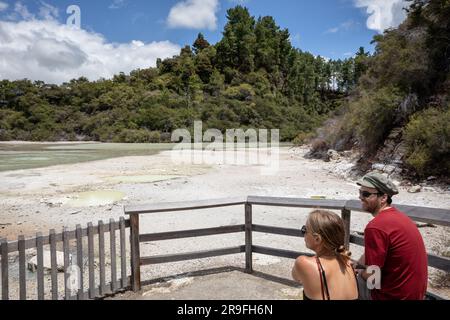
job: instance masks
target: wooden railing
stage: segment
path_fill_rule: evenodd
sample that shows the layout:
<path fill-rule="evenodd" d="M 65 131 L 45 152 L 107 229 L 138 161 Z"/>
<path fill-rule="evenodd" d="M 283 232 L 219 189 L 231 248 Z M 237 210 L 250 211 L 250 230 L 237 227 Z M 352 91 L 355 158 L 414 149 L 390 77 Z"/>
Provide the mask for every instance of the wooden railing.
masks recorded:
<path fill-rule="evenodd" d="M 302 254 L 311 255 L 306 253 L 253 245 L 252 238 L 252 233 L 257 232 L 298 237 L 305 236 L 299 229 L 285 228 L 252 224 L 252 206 L 275 206 L 299 208 L 318 208 L 341 211 L 341 215 L 344 221 L 346 236 L 345 244 L 348 248 L 350 243 L 364 246 L 364 237 L 350 234 L 351 211 L 363 211 L 359 200 L 319 200 L 295 198 L 285 198 L 250 196 L 246 198 L 239 198 L 146 205 L 125 207 L 125 213 L 130 215 L 131 265 L 131 283 L 133 291 L 139 291 L 141 287 L 141 266 L 155 264 L 196 259 L 240 253 L 245 253 L 246 273 L 253 273 L 252 254 L 256 253 L 294 259 Z M 166 212 L 196 210 L 238 205 L 243 205 L 245 209 L 245 224 L 212 228 L 148 234 L 139 234 L 139 216 L 144 214 Z M 240 246 L 203 251 L 148 257 L 140 257 L 140 243 L 146 242 L 223 234 L 236 233 L 245 231 L 245 244 Z M 430 223 L 445 226 L 450 226 L 450 210 L 401 205 L 395 206 L 415 221 Z M 450 259 L 432 254 L 428 254 L 428 261 L 430 266 L 450 273 Z M 435 295 L 429 294 L 434 298 L 442 298 Z"/>
<path fill-rule="evenodd" d="M 112 218 L 107 225 L 100 221 L 96 227 L 90 223 L 83 229 L 79 224 L 75 230 L 69 231 L 65 227 L 62 233 L 56 234 L 55 230 L 51 230 L 48 236 L 43 236 L 40 232 L 33 238 L 29 239 L 19 236 L 18 241 L 8 242 L 4 239 L 0 239 L 1 273 L 1 294 L 2 300 L 17 299 L 23 300 L 30 299 L 36 299 L 40 300 L 47 299 L 57 300 L 61 298 L 68 300 L 95 299 L 126 290 L 130 287 L 130 280 L 127 274 L 127 265 L 129 261 L 126 256 L 126 230 L 129 226 L 129 221 L 122 218 L 116 223 Z M 17 253 L 19 259 L 18 266 L 19 272 L 18 279 L 19 295 L 13 295 L 10 289 L 10 269 L 13 269 L 9 262 L 10 255 Z M 37 258 L 36 272 L 34 278 L 27 270 L 27 256 L 25 251 L 30 249 L 36 252 Z M 58 281 L 58 274 L 57 248 L 58 244 L 62 246 L 64 261 L 63 288 L 59 294 L 62 281 Z M 50 275 L 45 275 L 44 264 L 44 249 L 47 245 L 50 250 Z M 105 254 L 105 236 L 109 232 L 109 254 Z M 110 282 L 106 283 L 106 265 L 110 263 Z M 51 287 L 46 293 L 45 279 L 50 277 Z M 36 289 L 31 292 L 27 290 L 27 284 L 30 285 L 30 280 Z M 72 252 L 76 255 L 76 264 L 71 262 Z M 84 248 L 83 240 L 87 240 L 87 252 Z M 75 291 L 69 283 L 75 280 Z M 87 256 L 87 269 L 84 262 L 84 256 Z M 98 260 L 96 261 L 95 252 L 98 251 Z M 71 246 L 71 242 L 75 242 L 75 246 Z M 120 279 L 118 275 L 118 269 L 120 269 Z M 115 237 L 118 231 L 119 237 Z M 97 265 L 98 272 L 95 271 Z"/>
<path fill-rule="evenodd" d="M 39 233 L 35 237 L 29 240 L 20 235 L 18 241 L 8 242 L 4 239 L 0 239 L 1 278 L 2 300 L 15 299 L 42 299 L 46 298 L 57 299 L 94 299 L 130 289 L 138 292 L 141 288 L 141 266 L 227 255 L 241 253 L 245 253 L 245 272 L 253 273 L 252 253 L 256 253 L 294 259 L 303 254 L 310 255 L 312 254 L 254 245 L 252 237 L 253 232 L 298 237 L 305 236 L 298 228 L 286 228 L 253 224 L 252 213 L 254 206 L 275 206 L 297 208 L 318 208 L 341 211 L 341 215 L 344 221 L 346 236 L 345 244 L 348 248 L 350 243 L 364 246 L 364 238 L 350 233 L 351 211 L 363 211 L 360 202 L 356 200 L 322 200 L 249 196 L 240 198 L 131 206 L 125 207 L 124 212 L 131 217 L 128 221 L 122 217 L 118 223 L 111 219 L 108 225 L 101 221 L 94 227 L 91 222 L 83 230 L 79 224 L 74 231 L 68 231 L 65 227 L 63 233 L 57 234 L 52 229 L 47 237 Z M 140 234 L 139 218 L 142 214 L 206 209 L 244 205 L 245 224 L 191 230 L 146 234 Z M 241 233 L 245 232 L 245 244 L 238 246 L 202 251 L 145 257 L 141 257 L 140 244 L 146 242 L 225 234 Z M 421 207 L 396 205 L 397 208 L 404 212 L 415 221 L 430 223 L 450 227 L 450 210 Z M 30 281 L 26 266 L 26 250 L 35 250 L 37 257 L 37 270 L 35 278 L 36 288 L 33 292 L 27 291 L 27 280 Z M 10 297 L 10 255 L 18 252 L 19 288 L 18 297 Z M 58 244 L 62 244 L 64 259 L 64 292 L 59 293 L 57 262 L 57 253 L 56 249 Z M 450 273 L 450 258 L 428 254 L 428 265 Z M 70 268 L 74 265 L 70 260 L 71 252 L 76 252 L 76 265 L 81 271 L 78 278 L 77 290 L 74 295 L 69 285 L 71 278 Z M 50 290 L 45 291 L 44 259 L 44 246 L 49 246 L 51 258 Z M 129 239 L 131 252 L 127 260 L 126 231 L 130 229 Z M 105 233 L 109 233 L 109 256 L 105 252 Z M 87 269 L 84 263 L 85 249 L 82 241 L 87 239 Z M 106 267 L 110 262 L 110 282 L 106 283 Z M 127 274 L 127 263 L 131 264 L 131 278 Z M 117 231 L 120 250 L 117 250 Z M 96 248 L 98 252 L 98 263 L 95 258 Z M 118 279 L 118 266 L 120 266 L 120 279 Z M 430 295 L 437 299 L 442 297 Z M 97 244 L 94 238 L 97 234 Z M 76 242 L 73 247 L 70 242 Z"/>

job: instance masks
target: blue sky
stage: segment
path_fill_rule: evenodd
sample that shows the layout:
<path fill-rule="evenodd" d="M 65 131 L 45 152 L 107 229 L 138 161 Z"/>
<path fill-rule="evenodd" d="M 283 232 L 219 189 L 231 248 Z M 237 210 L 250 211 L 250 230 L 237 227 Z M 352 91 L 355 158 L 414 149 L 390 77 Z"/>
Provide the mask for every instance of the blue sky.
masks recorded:
<path fill-rule="evenodd" d="M 360 46 L 365 46 L 366 50 L 373 51 L 373 47 L 370 43 L 374 35 L 389 27 L 398 25 L 404 18 L 402 10 L 406 0 L 219 0 L 80 0 L 0 0 L 0 78 L 17 78 L 26 77 L 35 79 L 41 76 L 47 81 L 60 82 L 66 77 L 77 76 L 76 68 L 79 72 L 94 73 L 93 77 L 108 77 L 120 69 L 108 67 L 108 61 L 99 66 L 100 60 L 108 60 L 112 66 L 119 63 L 111 60 L 111 56 L 116 56 L 122 63 L 124 73 L 133 68 L 153 65 L 158 53 L 162 58 L 173 55 L 181 46 L 192 44 L 199 32 L 203 33 L 208 41 L 215 43 L 220 40 L 226 20 L 226 10 L 239 4 L 246 6 L 254 17 L 272 15 L 280 27 L 289 29 L 293 45 L 303 50 L 332 59 L 342 59 L 350 56 L 356 52 Z M 81 30 L 68 31 L 64 27 L 69 16 L 65 11 L 69 5 L 78 5 L 81 11 Z M 7 68 L 19 53 L 25 58 L 35 61 L 33 66 L 30 61 L 28 66 L 30 73 L 11 70 Z M 137 63 L 144 53 L 153 61 L 141 66 Z M 22 50 L 18 38 L 28 44 L 27 53 Z M 2 47 L 1 40 L 2 34 L 5 39 L 10 35 L 8 44 Z M 126 50 L 134 50 L 134 56 L 127 56 Z M 31 41 L 28 33 L 38 37 Z M 98 64 L 97 68 L 92 68 L 93 64 Z M 36 30 L 42 30 L 37 35 Z M 106 55 L 105 59 L 100 57 Z"/>
<path fill-rule="evenodd" d="M 252 15 L 256 17 L 271 15 L 282 28 L 288 28 L 291 34 L 293 45 L 317 55 L 322 55 L 332 58 L 345 58 L 349 52 L 355 52 L 361 46 L 372 48 L 370 44 L 372 38 L 377 32 L 366 27 L 367 14 L 363 8 L 356 8 L 351 0 L 277 0 L 247 0 L 241 4 L 248 7 Z M 121 7 L 114 9 L 108 9 L 112 2 L 111 0 L 89 1 L 56 1 L 61 9 L 70 4 L 78 4 L 82 11 L 82 26 L 103 34 L 109 40 L 113 42 L 128 42 L 132 40 L 140 40 L 146 42 L 168 40 L 181 46 L 193 43 L 199 31 L 203 32 L 205 36 L 212 44 L 220 40 L 226 20 L 226 10 L 240 3 L 238 1 L 222 0 L 217 14 L 217 26 L 215 31 L 207 28 L 192 29 L 182 28 L 170 28 L 166 22 L 170 10 L 179 0 L 167 0 L 163 1 L 133 0 L 124 1 Z M 56 4 L 55 1 L 46 1 L 51 4 Z"/>

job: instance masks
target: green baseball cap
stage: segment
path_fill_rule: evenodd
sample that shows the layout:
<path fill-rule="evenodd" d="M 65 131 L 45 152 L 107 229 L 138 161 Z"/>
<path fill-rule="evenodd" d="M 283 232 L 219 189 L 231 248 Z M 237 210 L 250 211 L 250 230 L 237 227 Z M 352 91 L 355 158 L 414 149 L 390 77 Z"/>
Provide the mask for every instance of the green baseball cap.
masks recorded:
<path fill-rule="evenodd" d="M 397 188 L 391 180 L 385 176 L 377 172 L 370 172 L 357 182 L 358 185 L 370 188 L 374 188 L 381 192 L 390 196 L 395 195 L 399 193 Z"/>

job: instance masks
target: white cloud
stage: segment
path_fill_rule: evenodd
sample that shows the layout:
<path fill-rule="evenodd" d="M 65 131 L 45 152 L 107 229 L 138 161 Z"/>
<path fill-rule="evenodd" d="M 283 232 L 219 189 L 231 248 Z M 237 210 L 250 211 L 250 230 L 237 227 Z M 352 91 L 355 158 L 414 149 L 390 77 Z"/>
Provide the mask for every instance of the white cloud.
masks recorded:
<path fill-rule="evenodd" d="M 7 3 L 0 1 L 0 12 L 6 10 L 9 6 Z"/>
<path fill-rule="evenodd" d="M 167 21 L 169 28 L 176 28 L 203 29 L 215 30 L 217 27 L 217 19 L 216 14 L 219 8 L 219 0 L 187 0 L 178 3 L 171 8 Z"/>
<path fill-rule="evenodd" d="M 121 71 L 127 73 L 135 69 L 155 66 L 157 58 L 167 58 L 179 53 L 180 47 L 168 41 L 154 42 L 146 44 L 140 41 L 133 41 L 129 43 L 108 43 L 102 35 L 71 27 L 58 23 L 55 19 L 40 20 L 33 19 L 16 22 L 12 21 L 0 21 L 0 79 L 16 80 L 25 78 L 59 84 L 83 76 L 91 80 L 96 80 L 100 78 L 110 78 Z"/>
<path fill-rule="evenodd" d="M 343 30 L 347 31 L 354 27 L 355 26 L 359 24 L 357 23 L 352 20 L 348 20 L 340 24 L 339 26 L 328 29 L 325 33 L 336 33 L 339 31 Z"/>
<path fill-rule="evenodd" d="M 51 19 L 55 19 L 59 17 L 59 12 L 57 8 L 50 5 L 42 1 L 41 2 L 42 6 L 39 9 L 39 16 L 44 19 L 48 20 Z"/>
<path fill-rule="evenodd" d="M 107 8 L 112 9 L 118 9 L 123 7 L 127 4 L 125 0 L 113 0 L 113 3 Z"/>
<path fill-rule="evenodd" d="M 326 33 L 334 33 L 338 32 L 339 28 L 337 27 L 333 27 L 335 28 L 331 28 L 326 31 Z"/>
<path fill-rule="evenodd" d="M 355 0 L 355 5 L 360 8 L 367 8 L 366 11 L 369 16 L 367 23 L 367 27 L 372 30 L 375 30 L 381 33 L 385 30 L 392 27 L 396 27 L 404 21 L 406 17 L 406 12 L 402 9 L 408 7 L 411 3 L 406 0 Z"/>
<path fill-rule="evenodd" d="M 17 20 L 21 19 L 26 20 L 34 19 L 36 17 L 28 11 L 27 7 L 20 2 L 15 3 L 14 12 L 8 17 L 13 20 Z"/>

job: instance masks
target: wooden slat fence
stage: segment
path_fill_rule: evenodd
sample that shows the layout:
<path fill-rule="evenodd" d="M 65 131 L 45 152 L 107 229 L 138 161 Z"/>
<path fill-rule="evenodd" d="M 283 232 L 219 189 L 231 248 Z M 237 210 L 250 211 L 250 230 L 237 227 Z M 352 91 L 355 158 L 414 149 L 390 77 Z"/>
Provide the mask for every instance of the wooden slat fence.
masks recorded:
<path fill-rule="evenodd" d="M 130 289 L 131 282 L 127 274 L 130 269 L 127 251 L 126 229 L 130 228 L 130 222 L 122 217 L 118 223 L 111 219 L 107 225 L 100 221 L 96 227 L 89 223 L 87 229 L 77 225 L 75 230 L 68 231 L 65 227 L 62 233 L 57 233 L 51 229 L 47 237 L 38 232 L 34 238 L 26 239 L 22 235 L 18 237 L 18 241 L 8 242 L 4 239 L 0 239 L 1 261 L 1 300 L 52 299 L 79 300 L 100 298 Z M 13 281 L 13 271 L 17 269 L 16 257 L 17 253 L 19 258 L 18 267 L 17 281 Z M 33 253 L 37 258 L 37 265 L 32 267 L 28 265 Z M 105 249 L 105 233 L 109 233 L 109 253 Z M 13 290 L 13 284 L 18 285 L 18 290 Z M 57 251 L 58 246 L 63 249 L 61 253 Z M 116 250 L 117 246 L 116 240 L 119 245 L 119 250 Z M 87 248 L 83 245 L 87 243 Z M 45 251 L 46 246 L 49 250 Z M 62 271 L 61 275 L 58 271 Z"/>
<path fill-rule="evenodd" d="M 256 253 L 294 259 L 304 253 L 283 249 L 278 249 L 254 245 L 252 239 L 253 232 L 298 237 L 304 236 L 300 229 L 278 227 L 253 224 L 252 211 L 254 206 L 276 206 L 296 208 L 318 208 L 334 210 L 340 210 L 344 222 L 346 234 L 346 247 L 350 244 L 364 245 L 364 238 L 350 233 L 351 211 L 363 211 L 360 202 L 356 200 L 316 200 L 310 199 L 250 196 L 245 198 L 237 198 L 135 206 L 125 207 L 125 214 L 130 215 L 129 221 L 122 218 L 117 222 L 111 219 L 106 225 L 101 220 L 96 227 L 90 222 L 85 229 L 79 225 L 72 231 L 64 229 L 62 233 L 56 234 L 55 230 L 51 230 L 48 236 L 37 234 L 35 238 L 29 239 L 19 236 L 18 241 L 9 242 L 0 238 L 1 278 L 2 300 L 11 299 L 12 270 L 9 260 L 13 253 L 18 253 L 18 298 L 22 299 L 33 298 L 42 299 L 49 298 L 55 300 L 59 298 L 74 300 L 102 298 L 107 295 L 130 289 L 137 291 L 141 289 L 141 266 L 164 263 L 243 253 L 245 257 L 246 272 L 253 273 L 252 254 Z M 139 234 L 140 214 L 198 210 L 243 205 L 245 224 L 210 228 L 147 234 Z M 240 246 L 203 251 L 142 257 L 140 253 L 140 244 L 146 242 L 226 234 L 245 233 L 245 243 Z M 400 205 L 395 206 L 417 221 L 446 226 L 450 226 L 450 210 Z M 450 273 L 450 258 L 428 254 L 429 266 L 445 271 Z M 62 245 L 64 270 L 64 290 L 59 293 L 57 244 Z M 37 257 L 37 271 L 34 275 L 27 272 L 27 250 L 35 250 Z M 46 276 L 44 272 L 45 256 L 44 246 L 50 246 L 51 273 Z M 73 290 L 73 270 L 82 270 L 78 276 L 79 287 Z M 27 291 L 27 285 L 33 279 L 36 283 L 33 292 Z M 45 277 L 50 277 L 51 285 L 50 290 L 45 290 Z M 442 297 L 429 293 L 430 298 L 438 299 Z M 77 262 L 71 261 L 72 253 L 76 254 Z M 131 252 L 127 257 L 127 244 L 128 240 Z M 126 239 L 126 229 L 130 229 L 129 240 Z M 83 256 L 87 256 L 87 267 L 84 260 Z M 109 239 L 109 248 L 104 242 Z M 126 275 L 129 268 L 132 276 Z M 106 250 L 109 249 L 109 260 Z M 99 254 L 96 261 L 96 250 Z"/>

